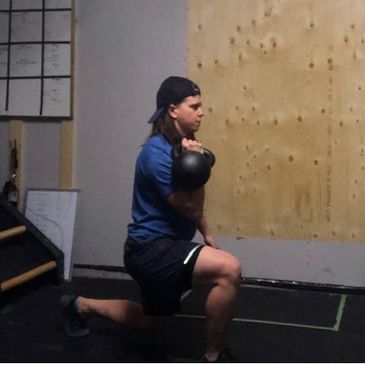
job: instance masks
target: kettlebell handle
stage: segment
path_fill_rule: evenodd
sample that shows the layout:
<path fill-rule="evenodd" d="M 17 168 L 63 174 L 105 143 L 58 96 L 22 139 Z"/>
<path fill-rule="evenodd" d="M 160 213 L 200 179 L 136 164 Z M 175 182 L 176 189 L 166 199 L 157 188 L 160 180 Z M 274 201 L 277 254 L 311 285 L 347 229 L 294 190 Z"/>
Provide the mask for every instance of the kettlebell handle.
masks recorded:
<path fill-rule="evenodd" d="M 210 165 L 212 167 L 214 166 L 215 162 L 216 161 L 215 156 L 212 151 L 208 150 L 210 149 L 203 148 L 203 155 L 207 158 Z M 173 147 L 172 151 L 172 155 L 173 159 L 180 155 L 182 153 L 182 149 L 181 145 L 177 145 Z"/>
<path fill-rule="evenodd" d="M 210 166 L 213 167 L 215 163 L 215 156 L 212 151 L 208 150 L 210 149 L 203 148 L 203 152 L 204 156 L 208 159 Z"/>

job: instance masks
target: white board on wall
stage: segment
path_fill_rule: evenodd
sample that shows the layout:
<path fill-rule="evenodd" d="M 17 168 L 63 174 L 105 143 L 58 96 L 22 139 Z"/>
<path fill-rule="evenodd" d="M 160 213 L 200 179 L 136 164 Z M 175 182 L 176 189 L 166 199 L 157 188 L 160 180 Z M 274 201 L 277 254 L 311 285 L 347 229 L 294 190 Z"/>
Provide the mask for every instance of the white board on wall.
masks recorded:
<path fill-rule="evenodd" d="M 76 215 L 77 202 L 79 191 L 77 190 L 28 189 L 26 194 L 25 215 L 44 235 L 64 253 L 64 276 L 65 280 L 71 280 L 72 276 L 72 251 L 74 231 Z"/>

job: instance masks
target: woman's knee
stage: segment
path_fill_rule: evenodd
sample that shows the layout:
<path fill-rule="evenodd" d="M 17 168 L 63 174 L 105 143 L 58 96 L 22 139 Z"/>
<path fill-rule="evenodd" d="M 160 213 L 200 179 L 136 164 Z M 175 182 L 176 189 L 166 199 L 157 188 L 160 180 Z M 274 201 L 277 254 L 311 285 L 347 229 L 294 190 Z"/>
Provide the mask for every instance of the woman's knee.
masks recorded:
<path fill-rule="evenodd" d="M 218 281 L 232 285 L 239 286 L 241 282 L 242 278 L 242 270 L 241 265 L 238 259 L 234 256 L 230 254 L 225 252 L 217 269 L 216 273 Z"/>
<path fill-rule="evenodd" d="M 234 256 L 230 255 L 229 259 L 226 261 L 222 268 L 222 273 L 224 278 L 225 277 L 233 283 L 238 285 L 241 283 L 242 277 L 242 268 L 240 263 L 238 259 Z"/>
<path fill-rule="evenodd" d="M 204 247 L 198 257 L 198 259 L 194 269 L 194 283 L 197 284 L 217 283 L 221 281 L 237 284 L 241 284 L 241 279 L 242 271 L 240 263 L 236 257 L 225 251 L 213 249 L 209 247 Z"/>

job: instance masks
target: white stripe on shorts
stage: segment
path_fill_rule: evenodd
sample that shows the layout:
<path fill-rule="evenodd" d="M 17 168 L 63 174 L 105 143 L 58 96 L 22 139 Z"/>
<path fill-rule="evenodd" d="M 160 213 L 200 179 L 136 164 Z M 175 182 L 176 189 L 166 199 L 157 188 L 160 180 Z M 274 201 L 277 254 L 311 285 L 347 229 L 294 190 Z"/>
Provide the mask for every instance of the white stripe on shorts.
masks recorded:
<path fill-rule="evenodd" d="M 186 265 L 189 261 L 194 252 L 202 245 L 197 245 L 199 246 L 194 247 L 188 254 L 184 261 L 183 262 L 184 265 Z"/>

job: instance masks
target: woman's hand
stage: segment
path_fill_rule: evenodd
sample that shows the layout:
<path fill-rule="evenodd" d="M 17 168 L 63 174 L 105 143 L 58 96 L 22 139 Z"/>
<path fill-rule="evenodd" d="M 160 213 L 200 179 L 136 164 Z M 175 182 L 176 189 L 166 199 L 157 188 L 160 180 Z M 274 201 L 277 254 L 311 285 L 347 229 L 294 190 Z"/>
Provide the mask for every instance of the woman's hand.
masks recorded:
<path fill-rule="evenodd" d="M 203 153 L 203 148 L 202 143 L 196 140 L 189 139 L 185 138 L 183 138 L 181 142 L 182 150 L 183 151 L 196 151 L 202 153 Z"/>
<path fill-rule="evenodd" d="M 211 247 L 216 249 L 220 249 L 220 248 L 216 242 L 215 241 L 213 237 L 214 236 L 209 235 L 205 235 L 207 236 L 204 236 L 204 240 L 205 244 Z"/>

